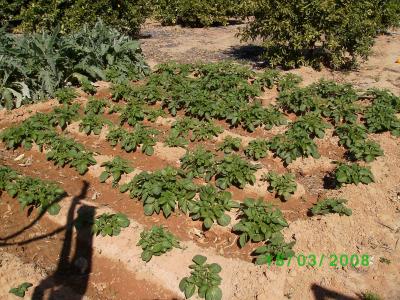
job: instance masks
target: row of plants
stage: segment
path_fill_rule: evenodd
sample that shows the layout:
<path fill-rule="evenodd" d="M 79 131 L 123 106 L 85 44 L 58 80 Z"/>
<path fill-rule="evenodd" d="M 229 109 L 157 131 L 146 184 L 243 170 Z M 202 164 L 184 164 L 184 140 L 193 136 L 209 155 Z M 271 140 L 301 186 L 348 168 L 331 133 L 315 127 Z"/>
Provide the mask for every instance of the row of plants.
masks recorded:
<path fill-rule="evenodd" d="M 54 126 L 70 123 L 75 115 L 70 114 L 71 109 L 75 112 L 76 106 L 66 107 L 56 108 L 53 113 L 47 114 L 38 113 L 18 125 L 7 128 L 0 133 L 0 139 L 5 145 L 7 149 L 15 149 L 19 147 L 23 147 L 28 150 L 37 145 L 42 152 L 46 149 L 46 158 L 54 162 L 55 165 L 62 167 L 67 165 L 76 169 L 79 174 L 84 175 L 88 170 L 89 166 L 97 164 L 92 152 L 86 150 L 84 146 L 73 139 L 60 135 L 55 131 Z M 62 115 L 62 118 L 57 118 Z"/>
<path fill-rule="evenodd" d="M 40 214 L 41 213 L 47 212 L 52 215 L 57 215 L 61 208 L 58 202 L 67 195 L 56 183 L 40 180 L 40 179 L 22 175 L 10 168 L 5 166 L 0 166 L 0 193 L 5 192 L 13 198 L 17 198 L 22 210 L 28 207 L 29 209 L 38 208 Z"/>

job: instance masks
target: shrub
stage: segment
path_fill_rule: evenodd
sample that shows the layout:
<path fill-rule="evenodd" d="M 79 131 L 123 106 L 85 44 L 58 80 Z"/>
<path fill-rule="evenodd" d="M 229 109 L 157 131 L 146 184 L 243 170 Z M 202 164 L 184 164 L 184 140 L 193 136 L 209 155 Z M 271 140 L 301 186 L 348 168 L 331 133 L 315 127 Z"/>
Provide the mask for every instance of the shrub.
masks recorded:
<path fill-rule="evenodd" d="M 0 29 L 0 109 L 4 107 L 11 109 L 29 103 L 57 95 L 60 102 L 70 102 L 77 95 L 69 90 L 58 90 L 68 83 L 80 84 L 85 92 L 93 94 L 97 91 L 91 83 L 92 80 L 111 80 L 109 73 L 117 73 L 122 77 L 135 80 L 147 74 L 149 69 L 145 62 L 138 42 L 112 28 L 108 27 L 101 21 L 92 26 L 83 26 L 81 31 L 68 35 L 61 35 L 58 29 L 48 33 L 35 34 L 19 36 L 5 33 L 4 29 Z"/>
<path fill-rule="evenodd" d="M 237 12 L 236 8 L 239 9 L 240 2 L 244 2 L 245 1 L 222 0 L 177 0 L 173 1 L 165 0 L 155 0 L 155 18 L 160 21 L 164 25 L 169 25 L 180 24 L 184 26 L 195 27 L 199 27 L 223 24 L 223 25 L 227 24 L 229 17 L 233 15 L 235 11 Z"/>
<path fill-rule="evenodd" d="M 319 67 L 321 63 L 325 63 L 331 67 L 338 68 L 354 66 L 359 58 L 366 58 L 370 52 L 376 35 L 392 26 L 400 26 L 400 3 L 396 0 L 365 0 L 353 1 L 349 0 L 339 1 L 312 1 L 307 0 L 293 1 L 263 0 L 256 0 L 253 13 L 254 18 L 242 32 L 243 39 L 253 39 L 260 37 L 264 40 L 265 56 L 271 66 L 280 65 L 291 68 L 309 64 Z"/>
<path fill-rule="evenodd" d="M 8 14 L 1 14 L 0 22 L 12 21 L 12 25 L 18 25 L 18 29 L 26 31 L 38 31 L 51 29 L 59 25 L 64 33 L 79 30 L 83 24 L 87 23 L 91 26 L 95 24 L 98 18 L 102 18 L 106 24 L 132 34 L 137 34 L 141 25 L 150 12 L 147 0 L 125 1 L 110 1 L 102 0 L 98 1 L 76 0 L 52 0 L 48 1 L 40 0 L 21 0 L 9 2 L 3 6 L 4 11 Z M 14 2 L 19 4 L 15 6 Z"/>

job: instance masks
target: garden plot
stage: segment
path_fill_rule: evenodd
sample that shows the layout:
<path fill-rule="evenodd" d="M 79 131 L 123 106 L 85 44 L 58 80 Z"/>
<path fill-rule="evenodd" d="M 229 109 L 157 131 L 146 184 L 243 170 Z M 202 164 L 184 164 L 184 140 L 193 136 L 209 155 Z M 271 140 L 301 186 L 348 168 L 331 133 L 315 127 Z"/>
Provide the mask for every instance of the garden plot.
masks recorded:
<path fill-rule="evenodd" d="M 54 225 L 64 225 L 75 194 L 85 182 L 90 188 L 75 209 L 74 214 L 82 205 L 96 207 L 96 227 L 101 234 L 95 237 L 92 245 L 97 257 L 102 256 L 123 266 L 136 277 L 162 289 L 178 298 L 194 294 L 216 299 L 263 299 L 280 299 L 290 295 L 296 299 L 304 293 L 298 286 L 315 284 L 316 278 L 330 282 L 335 289 L 347 295 L 353 295 L 368 289 L 382 290 L 384 285 L 388 297 L 396 295 L 396 279 L 371 283 L 376 273 L 394 270 L 396 263 L 396 224 L 389 224 L 398 204 L 385 205 L 376 200 L 394 191 L 399 172 L 398 139 L 400 132 L 400 98 L 386 90 L 359 90 L 350 85 L 323 80 L 307 85 L 301 85 L 302 77 L 270 71 L 255 73 L 246 67 L 228 63 L 190 65 L 170 63 L 164 64 L 142 81 L 118 83 L 102 89 L 93 97 L 66 89 L 51 106 L 40 107 L 37 114 L 23 114 L 16 119 L 2 122 L 2 168 L 0 172 L 0 187 L 9 203 L 14 196 L 22 206 L 41 212 Z M 293 255 L 318 253 L 368 253 L 372 260 L 369 268 L 344 266 L 345 272 L 340 272 L 340 268 L 291 265 L 268 266 L 271 262 L 288 261 Z M 165 231 L 152 242 L 165 241 L 144 254 L 138 244 L 144 229 L 150 230 L 153 225 L 163 225 Z M 207 264 L 213 280 L 205 282 L 198 278 L 181 280 L 189 275 L 192 258 L 199 268 Z M 277 94 L 276 105 L 265 104 L 260 97 Z M 364 215 L 371 211 L 379 221 L 367 222 Z M 379 257 L 387 257 L 394 262 L 388 266 L 379 263 Z M 381 240 L 370 241 L 369 232 L 375 232 Z"/>

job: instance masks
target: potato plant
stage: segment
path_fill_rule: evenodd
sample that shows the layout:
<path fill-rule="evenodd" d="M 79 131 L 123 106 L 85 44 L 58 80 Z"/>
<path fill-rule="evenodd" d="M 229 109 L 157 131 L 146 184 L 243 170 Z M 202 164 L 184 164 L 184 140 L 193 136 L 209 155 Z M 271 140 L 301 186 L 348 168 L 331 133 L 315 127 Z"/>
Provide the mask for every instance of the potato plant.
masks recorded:
<path fill-rule="evenodd" d="M 285 260 L 295 255 L 295 253 L 292 249 L 295 243 L 295 241 L 290 242 L 286 243 L 282 235 L 278 235 L 265 242 L 265 245 L 259 247 L 255 249 L 254 253 L 257 257 L 255 261 L 255 265 L 261 265 L 265 264 L 270 265 L 272 261 Z"/>
<path fill-rule="evenodd" d="M 92 231 L 96 236 L 100 234 L 104 237 L 105 236 L 118 236 L 121 232 L 121 228 L 126 228 L 130 225 L 130 221 L 127 216 L 121 213 L 114 214 L 104 213 L 95 219 L 94 223 L 92 226 Z"/>
<path fill-rule="evenodd" d="M 63 130 L 65 130 L 68 125 L 73 121 L 77 119 L 80 106 L 79 104 L 73 104 L 71 105 L 64 105 L 60 107 L 56 107 L 53 112 L 49 114 L 50 118 L 50 122 L 53 127 L 58 126 Z"/>
<path fill-rule="evenodd" d="M 330 213 L 337 213 L 341 216 L 344 215 L 351 216 L 352 214 L 352 210 L 344 205 L 348 202 L 344 199 L 332 198 L 327 198 L 325 199 L 320 201 L 315 204 L 311 209 L 311 213 L 314 215 L 324 215 Z"/>
<path fill-rule="evenodd" d="M 170 251 L 174 248 L 182 249 L 179 240 L 170 232 L 163 227 L 154 225 L 151 229 L 142 231 L 140 234 L 140 239 L 137 245 L 141 247 L 143 251 L 141 257 L 143 261 L 148 262 L 152 259 L 153 256 L 160 256 Z"/>
<path fill-rule="evenodd" d="M 187 151 L 185 155 L 180 159 L 181 164 L 180 168 L 187 173 L 188 178 L 204 178 L 207 182 L 211 180 L 215 173 L 215 167 L 216 163 L 214 154 L 210 151 L 207 150 L 200 146 L 193 151 Z"/>
<path fill-rule="evenodd" d="M 100 135 L 102 129 L 106 124 L 110 124 L 107 120 L 102 117 L 97 115 L 89 114 L 82 118 L 82 119 L 79 125 L 79 130 L 80 132 L 84 132 L 86 135 L 90 135 L 92 133 L 95 135 Z"/>
<path fill-rule="evenodd" d="M 9 292 L 10 293 L 18 297 L 23 298 L 25 297 L 25 295 L 29 288 L 33 286 L 33 284 L 28 282 L 24 282 L 18 286 L 10 289 Z"/>
<path fill-rule="evenodd" d="M 367 139 L 367 131 L 365 127 L 361 125 L 357 124 L 343 124 L 336 127 L 335 128 L 335 133 L 339 138 L 339 144 L 349 148 L 358 143 L 362 143 L 363 141 Z"/>
<path fill-rule="evenodd" d="M 252 159 L 255 160 L 259 160 L 267 156 L 269 148 L 269 145 L 267 140 L 259 139 L 254 140 L 250 141 L 247 147 L 244 152 L 247 157 Z"/>
<path fill-rule="evenodd" d="M 356 160 L 362 160 L 366 162 L 370 162 L 374 161 L 377 157 L 384 155 L 384 153 L 379 144 L 375 142 L 370 140 L 366 140 L 362 141 L 360 140 L 352 145 L 349 149 L 349 156 L 355 159 Z"/>
<path fill-rule="evenodd" d="M 219 151 L 221 151 L 225 153 L 226 154 L 230 154 L 233 152 L 239 151 L 241 147 L 241 142 L 243 141 L 239 138 L 237 138 L 230 136 L 226 136 L 223 141 L 217 149 Z"/>
<path fill-rule="evenodd" d="M 239 156 L 235 154 L 231 154 L 224 157 L 221 161 L 217 162 L 216 171 L 216 185 L 223 190 L 233 185 L 242 189 L 243 189 L 246 184 L 254 185 L 256 178 L 254 174 L 260 167 L 256 165 L 251 164 Z"/>
<path fill-rule="evenodd" d="M 219 274 L 222 270 L 219 264 L 214 263 L 210 264 L 206 264 L 207 258 L 201 255 L 195 255 L 192 260 L 195 263 L 188 267 L 192 270 L 189 277 L 185 277 L 180 281 L 179 286 L 180 290 L 185 294 L 185 298 L 188 299 L 192 297 L 197 290 L 198 295 L 200 298 L 204 298 L 208 300 L 222 300 L 222 291 L 219 286 L 222 281 L 222 279 Z"/>
<path fill-rule="evenodd" d="M 242 204 L 240 210 L 240 221 L 233 226 L 233 231 L 239 235 L 238 243 L 240 247 L 244 247 L 249 242 L 254 242 L 256 243 L 269 240 L 274 237 L 281 235 L 281 230 L 288 226 L 287 222 L 279 209 L 273 209 L 273 207 L 261 199 L 257 200 L 247 198 Z"/>
<path fill-rule="evenodd" d="M 118 156 L 116 156 L 110 161 L 105 162 L 100 165 L 103 167 L 105 167 L 105 171 L 102 172 L 100 176 L 100 182 L 104 182 L 110 177 L 112 177 L 113 181 L 112 182 L 113 187 L 116 187 L 121 178 L 122 174 L 128 174 L 134 171 L 134 168 L 131 167 L 129 161 L 125 160 Z"/>
<path fill-rule="evenodd" d="M 389 131 L 395 136 L 400 136 L 400 119 L 396 115 L 396 110 L 389 106 L 382 104 L 374 104 L 367 108 L 364 114 L 365 124 L 369 132 L 374 133 L 378 133 L 382 132 Z"/>
<path fill-rule="evenodd" d="M 299 117 L 296 121 L 290 124 L 291 128 L 293 131 L 297 131 L 304 132 L 308 134 L 313 138 L 314 137 L 323 138 L 325 135 L 326 128 L 327 129 L 331 127 L 329 124 L 325 123 L 323 119 L 318 114 L 312 113 L 308 113 L 303 116 Z"/>
<path fill-rule="evenodd" d="M 355 163 L 351 164 L 346 164 L 342 163 L 335 169 L 334 173 L 335 179 L 339 186 L 341 186 L 344 184 L 355 184 L 357 185 L 361 183 L 364 184 L 368 184 L 374 182 L 374 177 L 369 167 L 363 167 Z"/>
<path fill-rule="evenodd" d="M 70 104 L 72 103 L 74 99 L 78 97 L 78 93 L 77 92 L 74 88 L 68 87 L 64 87 L 56 90 L 55 95 L 55 96 L 59 102 L 59 103 L 64 104 Z"/>
<path fill-rule="evenodd" d="M 3 182 L 0 183 L 5 191 L 12 197 L 17 198 L 22 208 L 31 207 L 39 208 L 40 212 L 46 211 L 52 215 L 57 215 L 61 208 L 57 201 L 63 198 L 66 194 L 57 184 L 50 182 L 43 181 L 39 179 L 26 176 L 16 176 L 15 172 L 2 170 L 0 169 L 3 178 L 0 178 Z"/>
<path fill-rule="evenodd" d="M 89 101 L 87 103 L 85 107 L 84 112 L 87 115 L 99 115 L 104 113 L 106 108 L 108 107 L 108 104 L 106 100 L 102 99 L 98 99 L 93 97 L 89 97 Z"/>
<path fill-rule="evenodd" d="M 281 198 L 282 200 L 286 201 L 294 194 L 297 189 L 297 185 L 295 179 L 295 175 L 290 173 L 285 173 L 287 174 L 280 175 L 274 172 L 270 172 L 263 175 L 262 178 L 263 181 L 268 181 L 269 183 L 268 191 L 275 192 L 277 197 Z"/>
<path fill-rule="evenodd" d="M 121 185 L 120 190 L 122 193 L 129 191 L 131 198 L 137 198 L 143 202 L 145 215 L 151 216 L 155 213 L 158 214 L 162 211 L 165 217 L 168 218 L 175 209 L 177 204 L 182 212 L 187 213 L 190 209 L 193 199 L 197 192 L 197 187 L 189 178 L 185 178 L 179 171 L 171 167 L 166 167 L 166 168 L 150 173 L 145 171 L 135 176 L 129 183 Z"/>
<path fill-rule="evenodd" d="M 195 201 L 191 206 L 190 211 L 190 215 L 193 220 L 199 220 L 203 221 L 203 225 L 205 229 L 209 230 L 216 221 L 220 226 L 228 226 L 231 220 L 230 216 L 225 213 L 230 211 L 231 209 L 239 207 L 239 204 L 231 199 L 232 196 L 230 192 L 224 191 L 218 191 L 214 186 L 210 185 L 206 185 L 201 187 L 199 191 L 199 200 Z"/>

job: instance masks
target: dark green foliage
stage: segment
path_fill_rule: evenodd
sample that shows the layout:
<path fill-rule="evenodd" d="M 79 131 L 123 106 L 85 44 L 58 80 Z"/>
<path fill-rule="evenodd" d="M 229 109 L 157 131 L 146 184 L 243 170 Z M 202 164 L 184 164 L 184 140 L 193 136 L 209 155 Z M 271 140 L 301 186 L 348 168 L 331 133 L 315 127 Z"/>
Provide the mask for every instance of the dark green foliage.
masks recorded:
<path fill-rule="evenodd" d="M 125 228 L 130 225 L 130 221 L 127 216 L 121 213 L 114 214 L 104 213 L 97 217 L 92 227 L 93 234 L 97 235 L 101 234 L 103 237 L 107 235 L 110 236 L 117 236 L 121 233 L 121 228 Z"/>
<path fill-rule="evenodd" d="M 382 1 L 378 0 L 342 1 L 313 1 L 303 0 L 299 1 L 255 0 L 253 10 L 254 18 L 242 32 L 242 36 L 246 39 L 262 38 L 265 49 L 264 57 L 271 66 L 281 65 L 288 68 L 298 67 L 302 65 L 311 65 L 315 67 L 325 64 L 333 68 L 354 67 L 359 58 L 367 58 L 374 43 L 374 38 L 381 32 L 392 26 L 400 26 L 400 3 L 396 0 Z"/>
<path fill-rule="evenodd" d="M 58 25 L 62 28 L 63 32 L 67 32 L 79 30 L 86 22 L 91 26 L 95 25 L 98 18 L 102 18 L 106 24 L 132 34 L 137 34 L 141 25 L 150 12 L 151 7 L 149 1 L 140 0 L 132 2 L 127 1 L 111 2 L 102 0 L 94 2 L 85 0 L 74 0 L 70 1 L 64 0 L 52 0 L 48 1 L 38 0 L 25 0 L 21 1 L 17 1 L 15 6 L 11 3 L 4 4 L 8 14 L 3 16 L 9 18 L 13 25 L 18 25 L 18 29 L 29 31 L 38 31 L 52 29 Z M 2 24 L 5 20 L 1 13 L 0 21 Z"/>
<path fill-rule="evenodd" d="M 239 204 L 231 199 L 232 196 L 230 192 L 224 191 L 218 191 L 214 186 L 210 185 L 206 185 L 201 187 L 199 191 L 199 200 L 194 202 L 190 209 L 190 215 L 193 220 L 199 220 L 203 221 L 203 225 L 208 231 L 216 221 L 220 226 L 228 226 L 231 220 L 230 216 L 225 213 L 230 211 L 231 209 L 239 207 Z"/>
<path fill-rule="evenodd" d="M 329 124 L 325 123 L 323 119 L 318 114 L 314 113 L 308 113 L 303 116 L 299 117 L 296 121 L 291 124 L 291 130 L 296 131 L 304 132 L 308 134 L 312 137 L 324 138 L 325 134 L 325 130 L 331 127 Z"/>
<path fill-rule="evenodd" d="M 222 300 L 222 290 L 218 287 L 221 283 L 222 279 L 219 274 L 222 270 L 219 264 L 214 263 L 210 264 L 206 264 L 207 258 L 201 255 L 195 255 L 192 260 L 195 263 L 189 266 L 189 268 L 192 269 L 190 277 L 185 277 L 180 281 L 179 286 L 180 290 L 185 293 L 185 298 L 188 299 L 192 297 L 197 289 L 198 296 L 207 300 Z"/>
<path fill-rule="evenodd" d="M 159 256 L 170 251 L 174 248 L 181 248 L 179 241 L 173 234 L 161 226 L 154 226 L 149 230 L 144 230 L 140 235 L 140 240 L 137 245 L 141 247 L 143 251 L 141 257 L 143 261 L 148 262 L 152 259 L 153 256 Z"/>
<path fill-rule="evenodd" d="M 295 175 L 290 173 L 285 173 L 287 174 L 280 175 L 274 172 L 269 172 L 268 174 L 264 174 L 262 178 L 263 181 L 268 181 L 269 185 L 268 190 L 271 192 L 275 192 L 277 196 L 286 201 L 294 194 L 297 189 L 297 185 L 295 179 Z"/>
<path fill-rule="evenodd" d="M 85 107 L 84 113 L 87 115 L 97 115 L 102 114 L 105 112 L 105 108 L 108 107 L 108 104 L 106 100 L 102 99 L 98 99 L 93 97 L 89 97 L 89 99 Z"/>
<path fill-rule="evenodd" d="M 161 210 L 167 219 L 175 209 L 177 202 L 181 211 L 185 213 L 189 211 L 190 205 L 197 191 L 197 187 L 189 178 L 185 178 L 179 171 L 171 167 L 167 167 L 152 173 L 147 172 L 143 172 L 135 176 L 132 181 L 120 187 L 120 191 L 123 192 L 129 191 L 131 198 L 138 198 L 143 202 L 145 214 L 150 216 L 155 213 L 159 214 Z"/>
<path fill-rule="evenodd" d="M 388 90 L 371 89 L 367 91 L 366 96 L 368 96 L 372 97 L 373 104 L 380 104 L 386 106 L 392 107 L 396 112 L 400 112 L 400 97 L 396 96 L 392 92 Z"/>
<path fill-rule="evenodd" d="M 371 162 L 377 158 L 378 157 L 383 155 L 384 153 L 379 144 L 375 142 L 370 140 L 366 140 L 362 141 L 360 140 L 354 144 L 350 147 L 349 148 L 349 156 L 352 158 L 356 160 L 362 160 L 366 162 Z"/>
<path fill-rule="evenodd" d="M 56 29 L 49 33 L 34 34 L 18 36 L 6 33 L 0 29 L 0 107 L 14 108 L 26 103 L 30 103 L 53 96 L 57 94 L 61 102 L 70 102 L 76 96 L 68 89 L 58 90 L 70 83 L 79 83 L 84 91 L 92 94 L 97 91 L 91 83 L 92 80 L 110 80 L 107 75 L 111 69 L 129 79 L 138 79 L 147 74 L 149 70 L 145 62 L 138 42 L 105 25 L 101 22 L 97 22 L 94 26 L 85 26 L 78 32 L 68 35 L 63 35 Z"/>
<path fill-rule="evenodd" d="M 71 104 L 73 100 L 77 97 L 78 97 L 78 93 L 77 92 L 74 88 L 70 87 L 65 87 L 57 89 L 54 95 L 61 104 Z"/>
<path fill-rule="evenodd" d="M 280 76 L 278 79 L 277 85 L 278 91 L 285 91 L 293 89 L 299 86 L 299 84 L 303 81 L 302 77 L 296 74 L 291 73 L 287 73 L 285 74 Z"/>
<path fill-rule="evenodd" d="M 164 25 L 169 25 L 180 24 L 184 26 L 197 27 L 201 27 L 221 24 L 226 25 L 228 22 L 230 16 L 237 15 L 239 14 L 240 4 L 245 1 L 221 0 L 177 0 L 173 1 L 163 0 L 154 0 L 155 13 L 154 14 L 156 19 L 160 21 Z"/>
<path fill-rule="evenodd" d="M 76 142 L 72 139 L 67 138 L 58 136 L 50 141 L 49 147 L 50 151 L 46 155 L 46 159 L 54 161 L 54 164 L 63 167 L 68 164 L 76 169 L 80 175 L 84 174 L 88 171 L 88 167 L 96 164 L 96 160 L 93 157 L 93 153 L 87 151 L 84 146 Z"/>
<path fill-rule="evenodd" d="M 96 115 L 85 115 L 87 116 L 83 117 L 79 125 L 79 131 L 82 132 L 82 131 L 88 135 L 92 133 L 99 136 L 104 125 L 109 124 L 110 124 L 107 120 L 100 116 Z"/>
<path fill-rule="evenodd" d="M 105 162 L 100 165 L 103 167 L 105 167 L 105 171 L 102 172 L 99 179 L 102 183 L 106 181 L 109 177 L 113 177 L 113 187 L 117 186 L 123 174 L 128 174 L 134 171 L 134 168 L 130 167 L 130 165 L 129 161 L 125 160 L 118 156 L 116 156 L 113 160 Z"/>
<path fill-rule="evenodd" d="M 71 105 L 64 105 L 60 107 L 56 107 L 53 112 L 49 114 L 50 118 L 50 122 L 52 126 L 60 126 L 60 127 L 63 131 L 73 120 L 77 119 L 80 106 L 79 104 L 75 104 Z"/>
<path fill-rule="evenodd" d="M 342 216 L 342 215 L 346 215 L 348 216 L 352 215 L 352 210 L 344 205 L 348 202 L 344 199 L 332 198 L 328 198 L 320 201 L 311 208 L 311 213 L 314 215 L 324 215 L 330 213 L 337 213 Z"/>
<path fill-rule="evenodd" d="M 235 138 L 231 136 L 226 136 L 223 141 L 217 149 L 217 151 L 222 151 L 226 154 L 231 154 L 229 153 L 235 152 L 240 150 L 242 140 L 239 138 Z"/>
<path fill-rule="evenodd" d="M 216 172 L 216 184 L 219 188 L 224 189 L 228 188 L 232 185 L 242 189 L 248 184 L 254 185 L 256 178 L 254 174 L 261 166 L 251 164 L 247 161 L 243 159 L 239 156 L 235 154 L 231 154 L 225 156 L 222 160 L 217 163 Z"/>
<path fill-rule="evenodd" d="M 156 144 L 155 135 L 159 134 L 158 130 L 139 124 L 137 124 L 132 132 L 119 127 L 111 130 L 106 137 L 107 141 L 109 141 L 112 146 L 117 146 L 115 145 L 120 144 L 121 148 L 127 152 L 135 151 L 140 145 L 142 153 L 151 156 L 154 152 L 154 148 L 152 147 Z"/>
<path fill-rule="evenodd" d="M 256 81 L 264 88 L 272 89 L 275 85 L 276 86 L 279 81 L 280 77 L 280 72 L 274 69 L 267 69 L 261 74 L 257 76 Z"/>
<path fill-rule="evenodd" d="M 247 242 L 253 242 L 257 243 L 263 241 L 267 241 L 275 237 L 282 235 L 281 230 L 289 226 L 279 209 L 273 209 L 271 205 L 268 204 L 261 199 L 256 200 L 248 198 L 241 204 L 240 222 L 233 226 L 233 231 L 239 235 L 239 243 L 240 247 L 244 247 Z"/>
<path fill-rule="evenodd" d="M 289 242 L 291 243 L 286 243 L 283 236 L 279 235 L 274 237 L 269 240 L 262 246 L 255 249 L 254 253 L 257 257 L 254 264 L 260 265 L 267 264 L 271 264 L 271 260 L 285 260 L 296 255 L 292 249 L 296 241 Z"/>
<path fill-rule="evenodd" d="M 254 160 L 258 160 L 267 156 L 269 148 L 269 146 L 268 141 L 260 139 L 258 139 L 250 141 L 247 147 L 244 152 L 246 156 L 253 159 Z"/>
<path fill-rule="evenodd" d="M 349 148 L 358 143 L 363 143 L 367 138 L 367 134 L 366 129 L 364 126 L 356 124 L 344 124 L 336 127 L 335 130 L 336 135 L 338 136 L 340 140 L 339 143 L 344 146 Z"/>
<path fill-rule="evenodd" d="M 143 107 L 139 104 L 133 101 L 127 104 L 123 109 L 120 116 L 120 124 L 122 125 L 126 123 L 127 123 L 132 126 L 134 126 L 145 119 L 145 113 Z"/>
<path fill-rule="evenodd" d="M 0 185 L 3 185 L 3 189 L 12 197 L 17 197 L 22 209 L 29 207 L 34 207 L 39 208 L 40 211 L 48 211 L 52 215 L 57 215 L 61 208 L 58 202 L 66 193 L 54 183 L 43 181 L 39 179 L 25 176 L 16 176 L 16 172 L 9 171 L 8 170 L 4 177 L 5 170 L 0 170 L 0 175 L 4 174 L 0 180 L 4 181 Z"/>
<path fill-rule="evenodd" d="M 9 292 L 9 293 L 13 294 L 18 297 L 22 298 L 24 297 L 26 292 L 27 292 L 29 288 L 33 286 L 33 284 L 26 282 L 24 282 L 17 287 L 11 288 Z"/>
<path fill-rule="evenodd" d="M 378 133 L 387 131 L 391 131 L 392 134 L 396 136 L 400 136 L 400 119 L 396 115 L 396 110 L 390 106 L 383 103 L 377 103 L 367 108 L 364 115 L 365 121 L 365 125 L 370 133 Z"/>
<path fill-rule="evenodd" d="M 334 173 L 335 178 L 339 186 L 346 184 L 354 184 L 358 185 L 360 183 L 364 184 L 368 184 L 374 181 L 374 177 L 369 167 L 363 167 L 357 164 L 339 164 Z"/>
<path fill-rule="evenodd" d="M 181 169 L 186 172 L 187 176 L 191 178 L 204 178 L 207 182 L 212 178 L 215 172 L 215 158 L 213 153 L 201 147 L 197 147 L 194 151 L 187 151 L 185 155 L 180 159 L 181 163 Z"/>
<path fill-rule="evenodd" d="M 288 90 L 285 90 L 279 94 L 278 99 L 277 97 L 278 104 L 282 109 L 286 111 L 295 113 L 299 115 L 307 113 L 307 112 L 316 111 L 319 109 L 319 105 L 318 99 L 313 91 L 308 87 L 304 88 L 296 88 Z"/>
<path fill-rule="evenodd" d="M 274 137 L 269 141 L 269 146 L 270 150 L 274 152 L 276 156 L 280 157 L 286 164 L 290 164 L 293 161 L 300 157 L 307 157 L 311 156 L 314 158 L 320 158 L 316 144 L 309 136 L 306 131 L 294 130 L 289 129 L 285 134 L 281 134 Z"/>

